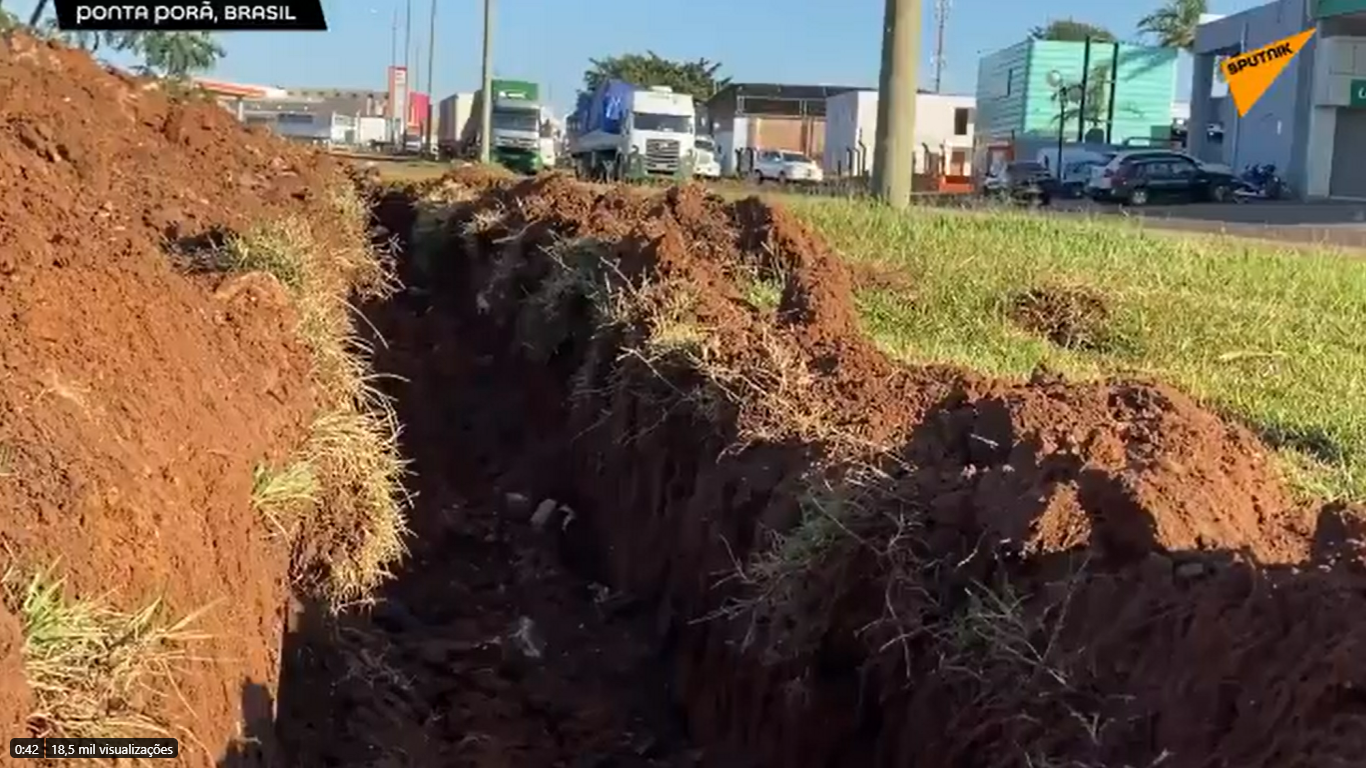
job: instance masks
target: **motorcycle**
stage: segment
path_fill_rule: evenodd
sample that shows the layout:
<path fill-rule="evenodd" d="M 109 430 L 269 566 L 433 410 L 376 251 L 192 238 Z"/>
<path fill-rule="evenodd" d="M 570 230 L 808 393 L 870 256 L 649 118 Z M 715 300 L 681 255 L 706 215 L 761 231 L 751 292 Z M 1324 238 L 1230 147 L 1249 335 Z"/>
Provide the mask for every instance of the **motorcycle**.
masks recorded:
<path fill-rule="evenodd" d="M 1234 191 L 1235 197 L 1241 199 L 1258 199 L 1275 200 L 1286 196 L 1288 191 L 1285 183 L 1276 172 L 1276 166 L 1272 164 L 1249 164 L 1237 180 L 1237 186 Z"/>

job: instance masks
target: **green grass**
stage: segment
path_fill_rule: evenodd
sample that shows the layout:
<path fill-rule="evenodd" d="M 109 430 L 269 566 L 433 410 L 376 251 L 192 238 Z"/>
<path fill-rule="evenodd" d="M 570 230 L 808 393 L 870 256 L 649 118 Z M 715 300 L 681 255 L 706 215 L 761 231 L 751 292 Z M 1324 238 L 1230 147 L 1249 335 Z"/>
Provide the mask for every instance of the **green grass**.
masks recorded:
<path fill-rule="evenodd" d="M 161 601 L 153 601 L 131 613 L 115 610 L 100 599 L 76 599 L 51 567 L 25 576 L 11 566 L 0 579 L 5 607 L 19 616 L 24 634 L 23 659 L 25 674 L 34 698 L 34 711 L 28 714 L 28 725 L 36 735 L 61 738 L 95 738 L 132 735 L 149 736 L 181 736 L 188 735 L 148 714 L 146 707 L 174 689 L 173 674 L 181 664 L 194 660 L 186 646 L 209 637 L 191 629 L 202 611 L 172 622 Z"/>
<path fill-rule="evenodd" d="M 1337 253 L 1223 237 L 1156 234 L 1113 220 L 1040 216 L 1019 212 L 967 212 L 922 208 L 903 214 L 860 201 L 785 197 L 784 202 L 812 224 L 846 257 L 904 271 L 912 287 L 910 296 L 878 288 L 861 291 L 858 300 L 868 333 L 891 354 L 911 361 L 956 363 L 994 376 L 1025 377 L 1040 363 L 1076 378 L 1132 373 L 1170 382 L 1224 414 L 1248 424 L 1276 448 L 1296 489 L 1306 495 L 1366 501 L 1366 261 Z M 1108 300 L 1110 345 L 1089 351 L 1063 349 L 1014 325 L 1007 316 L 1009 301 L 1023 289 L 1057 286 L 1088 287 Z"/>

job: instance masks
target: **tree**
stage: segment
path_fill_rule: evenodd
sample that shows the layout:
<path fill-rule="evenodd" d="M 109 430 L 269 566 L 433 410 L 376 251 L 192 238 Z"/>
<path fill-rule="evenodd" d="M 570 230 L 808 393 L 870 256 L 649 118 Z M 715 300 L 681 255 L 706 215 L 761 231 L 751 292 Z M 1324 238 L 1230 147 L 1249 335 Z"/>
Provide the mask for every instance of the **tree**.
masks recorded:
<path fill-rule="evenodd" d="M 1200 17 L 1208 11 L 1207 0 L 1167 0 L 1167 4 L 1141 19 L 1138 24 L 1138 32 L 1154 36 L 1158 43 L 1165 47 L 1177 48 L 1190 52 L 1194 49 L 1196 33 Z"/>
<path fill-rule="evenodd" d="M 1102 27 L 1068 18 L 1050 20 L 1046 26 L 1032 28 L 1031 37 L 1040 40 L 1063 41 L 1071 41 L 1076 42 L 1085 41 L 1088 37 L 1097 42 L 1111 42 L 1117 39 L 1109 30 Z"/>
<path fill-rule="evenodd" d="M 12 13 L 6 10 L 3 6 L 3 0 L 0 0 L 0 33 L 7 32 L 19 26 L 18 18 Z"/>
<path fill-rule="evenodd" d="M 196 72 L 208 71 L 226 53 L 208 32 L 143 31 L 101 32 L 87 30 L 64 32 L 57 29 L 55 19 L 42 20 L 49 0 L 39 0 L 30 18 L 28 26 L 35 32 L 60 38 L 70 45 L 81 48 L 92 53 L 104 48 L 118 52 L 126 52 L 142 58 L 143 62 L 138 68 L 144 73 L 176 79 L 183 79 Z M 0 30 L 4 29 L 6 13 L 0 7 Z"/>
<path fill-rule="evenodd" d="M 729 79 L 716 77 L 722 65 L 703 58 L 689 62 L 668 60 L 650 50 L 645 54 L 627 54 L 590 60 L 591 67 L 585 71 L 583 78 L 585 89 L 594 91 L 604 80 L 617 79 L 644 86 L 669 86 L 676 92 L 689 94 L 699 101 L 705 101 L 729 84 Z"/>
<path fill-rule="evenodd" d="M 137 36 L 135 48 L 145 61 L 142 68 L 145 72 L 175 79 L 184 79 L 193 73 L 207 71 L 226 53 L 208 32 L 193 32 L 149 31 Z"/>
<path fill-rule="evenodd" d="M 1093 64 L 1086 79 L 1084 109 L 1081 100 L 1082 83 L 1063 84 L 1053 96 L 1054 104 L 1064 101 L 1053 118 L 1053 122 L 1061 121 L 1064 131 L 1069 132 L 1075 129 L 1079 119 L 1088 134 L 1091 129 L 1103 129 L 1109 119 L 1110 100 L 1113 83 L 1111 67 L 1108 62 Z M 1132 105 L 1116 99 L 1115 111 L 1133 115 L 1140 114 Z"/>

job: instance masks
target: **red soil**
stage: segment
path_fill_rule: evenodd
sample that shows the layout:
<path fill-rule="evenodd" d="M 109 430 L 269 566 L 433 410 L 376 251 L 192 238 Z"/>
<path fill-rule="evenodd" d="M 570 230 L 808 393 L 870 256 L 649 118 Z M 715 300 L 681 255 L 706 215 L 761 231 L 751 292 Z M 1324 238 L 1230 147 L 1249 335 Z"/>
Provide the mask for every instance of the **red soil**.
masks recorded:
<path fill-rule="evenodd" d="M 171 101 L 152 84 L 107 73 L 84 54 L 16 35 L 0 39 L 0 301 L 0 456 L 0 543 L 20 567 L 43 567 L 56 562 L 75 595 L 108 598 L 120 608 L 136 609 L 161 596 L 175 617 L 208 608 L 196 627 L 213 637 L 192 652 L 215 662 L 189 664 L 158 714 L 191 730 L 199 743 L 182 738 L 186 764 L 211 765 L 238 730 L 242 697 L 251 682 L 274 689 L 286 601 L 286 550 L 249 505 L 253 469 L 260 462 L 279 460 L 299 445 L 312 411 L 308 355 L 296 340 L 294 312 L 278 283 L 250 275 L 224 286 L 216 278 L 187 276 L 174 269 L 166 247 L 178 240 L 292 213 L 327 221 L 332 214 L 324 190 L 341 178 L 326 161 L 263 135 L 245 132 L 229 114 L 211 103 Z M 16 664 L 14 617 L 0 614 L 0 724 L 27 718 L 26 686 Z"/>
<path fill-rule="evenodd" d="M 710 362 L 763 373 L 765 340 L 784 339 L 797 355 L 788 372 L 811 378 L 803 399 L 845 443 L 761 442 L 732 451 L 751 414 L 736 404 L 702 413 L 680 398 L 697 387 L 697 376 L 618 354 L 645 330 L 572 335 L 550 354 L 547 398 L 563 404 L 560 422 L 545 421 L 538 446 L 560 441 L 549 462 L 523 454 L 521 474 L 582 512 L 565 534 L 570 553 L 627 593 L 659 599 L 678 646 L 682 700 L 699 741 L 742 748 L 762 765 L 919 766 L 1143 765 L 1257 767 L 1355 765 L 1366 752 L 1366 668 L 1355 662 L 1366 645 L 1366 584 L 1346 566 L 1319 568 L 1327 554 L 1312 511 L 1292 502 L 1257 438 L 1164 386 L 1128 380 L 1076 385 L 1040 375 L 1028 382 L 993 382 L 958 370 L 901 367 L 858 334 L 848 268 L 787 213 L 750 200 L 731 206 L 692 187 L 649 198 L 618 190 L 598 192 L 555 176 L 514 185 L 470 179 L 484 194 L 451 224 L 459 253 L 435 268 L 447 287 L 478 291 L 509 255 L 522 264 L 479 325 L 460 333 L 500 334 L 508 342 L 550 266 L 540 253 L 569 237 L 604 238 L 626 277 L 669 283 L 696 299 L 695 321 L 723 340 Z M 887 479 L 861 492 L 868 513 L 845 520 L 851 530 L 764 596 L 734 577 L 772 531 L 790 532 L 801 517 L 796 500 L 817 456 L 869 444 L 892 448 Z M 746 303 L 737 278 L 753 265 L 789 275 L 776 320 Z M 501 222 L 470 242 L 463 227 L 479 211 L 500 211 Z M 1021 599 L 989 614 L 976 582 Z"/>

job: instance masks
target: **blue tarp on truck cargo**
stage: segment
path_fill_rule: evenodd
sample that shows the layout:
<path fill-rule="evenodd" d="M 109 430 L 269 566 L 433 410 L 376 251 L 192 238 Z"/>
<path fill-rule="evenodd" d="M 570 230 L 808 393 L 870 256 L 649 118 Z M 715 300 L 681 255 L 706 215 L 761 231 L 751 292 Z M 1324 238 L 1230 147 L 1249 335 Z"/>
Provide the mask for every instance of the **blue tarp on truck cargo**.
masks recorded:
<path fill-rule="evenodd" d="M 587 113 L 581 122 L 582 130 L 586 133 L 601 131 L 612 134 L 619 134 L 622 130 L 622 120 L 625 114 L 627 99 L 636 89 L 634 85 L 620 80 L 609 80 L 602 83 L 591 96 L 587 107 Z"/>

